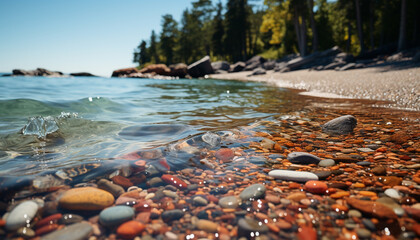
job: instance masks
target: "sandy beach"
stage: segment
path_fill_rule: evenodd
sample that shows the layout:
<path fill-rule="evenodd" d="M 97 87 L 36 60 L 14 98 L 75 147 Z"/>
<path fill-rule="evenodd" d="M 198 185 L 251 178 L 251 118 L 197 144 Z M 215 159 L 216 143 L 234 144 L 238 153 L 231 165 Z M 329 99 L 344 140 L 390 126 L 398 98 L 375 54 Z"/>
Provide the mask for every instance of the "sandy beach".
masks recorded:
<path fill-rule="evenodd" d="M 420 64 L 400 66 L 392 65 L 380 66 L 343 71 L 327 70 L 322 71 L 308 70 L 301 70 L 283 73 L 269 71 L 264 75 L 250 76 L 251 71 L 223 74 L 214 74 L 210 76 L 211 78 L 266 82 L 281 87 L 305 90 L 302 94 L 319 97 L 336 98 L 347 98 L 389 101 L 388 107 L 416 111 L 420 111 Z"/>

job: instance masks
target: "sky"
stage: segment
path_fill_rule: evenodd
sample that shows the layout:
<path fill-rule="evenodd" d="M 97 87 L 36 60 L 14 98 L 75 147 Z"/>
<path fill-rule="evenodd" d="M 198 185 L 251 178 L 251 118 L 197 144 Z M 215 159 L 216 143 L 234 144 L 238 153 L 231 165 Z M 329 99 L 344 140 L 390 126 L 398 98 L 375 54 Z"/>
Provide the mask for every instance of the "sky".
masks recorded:
<path fill-rule="evenodd" d="M 0 0 L 0 72 L 10 72 L 14 69 L 20 69 L 31 70 L 40 67 L 55 71 L 61 71 L 65 73 L 78 72 L 89 72 L 96 75 L 109 77 L 113 70 L 123 68 L 135 66 L 132 62 L 134 48 L 138 46 L 141 40 L 149 40 L 152 29 L 159 33 L 161 29 L 161 15 L 170 14 L 179 22 L 184 9 L 191 8 L 191 0 L 55 0 Z"/>

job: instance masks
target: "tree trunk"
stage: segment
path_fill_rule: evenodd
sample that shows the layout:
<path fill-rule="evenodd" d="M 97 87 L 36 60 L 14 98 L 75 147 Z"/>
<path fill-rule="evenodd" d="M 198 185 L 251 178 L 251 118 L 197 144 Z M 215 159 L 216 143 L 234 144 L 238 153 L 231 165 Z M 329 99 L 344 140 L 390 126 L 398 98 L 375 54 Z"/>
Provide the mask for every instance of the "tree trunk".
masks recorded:
<path fill-rule="evenodd" d="M 401 51 L 405 49 L 406 47 L 406 0 L 402 0 L 401 5 L 401 12 L 400 27 L 399 36 L 398 47 L 398 51 Z"/>
<path fill-rule="evenodd" d="M 359 0 L 355 0 L 356 10 L 356 16 L 357 24 L 358 34 L 360 45 L 360 54 L 363 54 L 365 51 L 364 40 L 363 36 L 362 21 L 361 17 L 360 8 Z"/>
<path fill-rule="evenodd" d="M 370 49 L 374 49 L 375 48 L 374 43 L 374 0 L 370 0 L 370 22 L 369 26 L 370 36 Z"/>
<path fill-rule="evenodd" d="M 314 3 L 313 0 L 308 0 L 309 2 L 309 9 L 310 15 L 311 25 L 313 36 L 313 44 L 312 42 L 313 48 L 313 52 L 316 52 L 318 49 L 318 34 L 316 26 L 314 17 L 313 8 Z"/>
<path fill-rule="evenodd" d="M 350 52 L 351 42 L 352 30 L 351 23 L 352 22 L 348 21 L 348 30 L 347 28 L 348 34 L 347 32 L 348 37 L 346 47 L 346 52 Z"/>
<path fill-rule="evenodd" d="M 307 33 L 306 22 L 305 13 L 302 12 L 301 18 L 302 20 L 300 28 L 301 30 L 302 49 L 302 56 L 306 56 L 307 44 Z"/>
<path fill-rule="evenodd" d="M 300 54 L 302 54 L 301 49 L 301 38 L 299 24 L 299 19 L 297 7 L 295 5 L 294 14 L 294 25 L 297 39 L 298 47 Z"/>

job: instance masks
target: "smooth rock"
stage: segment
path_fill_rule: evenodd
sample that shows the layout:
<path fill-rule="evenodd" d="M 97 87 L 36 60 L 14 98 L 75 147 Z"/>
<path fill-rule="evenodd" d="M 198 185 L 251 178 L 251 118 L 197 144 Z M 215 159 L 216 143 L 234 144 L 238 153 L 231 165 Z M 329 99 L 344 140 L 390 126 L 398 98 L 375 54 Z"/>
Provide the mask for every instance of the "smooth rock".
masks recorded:
<path fill-rule="evenodd" d="M 351 209 L 350 211 L 349 209 L 348 216 L 357 218 L 361 218 L 362 216 L 361 212 L 357 210 L 353 209 Z"/>
<path fill-rule="evenodd" d="M 306 191 L 307 191 L 311 193 L 320 194 L 324 194 L 328 188 L 327 184 L 325 183 L 324 182 L 311 180 L 306 182 L 304 187 Z"/>
<path fill-rule="evenodd" d="M 321 167 L 328 167 L 333 166 L 335 165 L 335 161 L 332 159 L 324 159 L 322 160 L 317 164 Z"/>
<path fill-rule="evenodd" d="M 30 228 L 26 227 L 22 227 L 20 228 L 16 231 L 17 235 L 26 239 L 35 237 L 36 234 L 34 230 Z"/>
<path fill-rule="evenodd" d="M 82 216 L 75 214 L 64 214 L 60 220 L 57 222 L 60 224 L 69 225 L 83 221 L 84 218 Z"/>
<path fill-rule="evenodd" d="M 176 210 L 170 210 L 164 211 L 161 215 L 162 218 L 164 222 L 169 222 L 174 220 L 178 220 L 184 216 L 184 212 L 183 211 L 179 209 L 174 209 Z"/>
<path fill-rule="evenodd" d="M 129 221 L 122 224 L 117 228 L 117 235 L 124 239 L 132 239 L 137 236 L 145 229 L 145 225 L 142 223 L 137 221 L 131 220 L 133 221 Z"/>
<path fill-rule="evenodd" d="M 348 204 L 354 208 L 366 213 L 373 215 L 375 217 L 382 218 L 386 218 L 397 219 L 398 217 L 392 209 L 388 207 L 381 203 L 377 202 L 361 200 L 359 200 L 355 198 L 347 198 L 346 200 Z"/>
<path fill-rule="evenodd" d="M 59 206 L 66 209 L 73 210 L 101 210 L 112 205 L 114 202 L 114 198 L 112 194 L 106 191 L 99 189 L 91 187 L 83 187 L 71 189 L 65 192 L 61 197 L 59 201 Z"/>
<path fill-rule="evenodd" d="M 188 185 L 182 180 L 175 176 L 169 174 L 165 174 L 163 175 L 162 175 L 161 179 L 168 184 L 172 184 L 170 185 L 177 187 L 179 189 L 186 189 Z"/>
<path fill-rule="evenodd" d="M 56 239 L 65 240 L 83 240 L 87 239 L 92 232 L 93 230 L 92 226 L 89 223 L 85 222 L 80 222 L 82 223 L 77 223 L 70 225 L 58 230 L 45 235 L 40 239 L 43 240 L 58 240 Z"/>
<path fill-rule="evenodd" d="M 99 215 L 99 220 L 102 225 L 107 226 L 115 226 L 127 221 L 133 218 L 135 214 L 134 210 L 132 207 L 124 206 L 113 206 L 115 207 L 110 207 L 103 210 Z"/>
<path fill-rule="evenodd" d="M 301 182 L 306 182 L 312 180 L 318 180 L 318 176 L 313 173 L 309 172 L 301 171 L 281 170 L 273 170 L 269 172 L 269 176 L 274 177 L 274 178 L 283 180 Z"/>
<path fill-rule="evenodd" d="M 197 196 L 193 198 L 193 204 L 196 206 L 206 206 L 208 203 L 208 201 L 204 198 L 200 196 Z"/>
<path fill-rule="evenodd" d="M 227 196 L 220 199 L 219 200 L 218 204 L 223 208 L 229 208 L 236 209 L 239 205 L 239 199 L 235 196 Z"/>
<path fill-rule="evenodd" d="M 125 192 L 123 187 L 119 185 L 115 184 L 108 180 L 104 179 L 100 179 L 97 184 L 98 184 L 98 188 L 106 191 L 110 193 L 116 198 L 121 195 Z"/>
<path fill-rule="evenodd" d="M 266 224 L 260 224 L 260 222 L 256 220 L 252 219 L 245 218 L 241 218 L 238 222 L 238 235 L 248 237 L 246 238 L 254 237 L 256 232 L 260 233 L 258 234 L 263 234 L 268 232 L 269 229 L 268 228 Z"/>
<path fill-rule="evenodd" d="M 319 158 L 309 153 L 303 152 L 295 152 L 288 154 L 287 158 L 291 163 L 298 164 L 317 164 L 322 160 Z"/>
<path fill-rule="evenodd" d="M 371 171 L 373 174 L 378 175 L 386 175 L 387 170 L 386 169 L 384 166 L 377 166 L 373 168 L 372 167 Z"/>
<path fill-rule="evenodd" d="M 242 191 L 239 196 L 242 200 L 248 200 L 259 199 L 263 197 L 265 193 L 266 189 L 264 185 L 260 184 L 254 184 L 250 186 L 249 186 Z"/>
<path fill-rule="evenodd" d="M 261 142 L 261 146 L 266 149 L 273 149 L 275 144 L 275 142 L 267 138 L 264 138 Z"/>
<path fill-rule="evenodd" d="M 215 154 L 216 158 L 224 162 L 229 162 L 233 159 L 234 155 L 234 153 L 231 149 L 227 148 L 220 148 Z"/>
<path fill-rule="evenodd" d="M 198 220 L 196 225 L 198 229 L 208 232 L 212 232 L 213 233 L 218 231 L 218 229 L 219 225 L 213 221 L 206 220 L 202 219 L 201 219 L 199 220 Z"/>
<path fill-rule="evenodd" d="M 16 206 L 9 214 L 6 219 L 5 229 L 10 230 L 16 230 L 22 227 L 26 227 L 27 224 L 29 224 L 36 214 L 38 210 L 39 207 L 37 203 L 33 201 L 25 201 Z"/>
<path fill-rule="evenodd" d="M 357 121 L 355 117 L 351 115 L 346 115 L 334 119 L 326 123 L 322 126 L 322 131 L 331 134 L 341 135 L 346 134 L 352 133 L 357 124 Z"/>
<path fill-rule="evenodd" d="M 383 192 L 389 197 L 395 199 L 400 199 L 402 197 L 398 190 L 391 188 L 387 189 Z"/>
<path fill-rule="evenodd" d="M 356 228 L 356 233 L 359 238 L 362 239 L 370 239 L 371 235 L 371 232 L 368 230 L 364 228 L 358 228 L 357 230 Z"/>

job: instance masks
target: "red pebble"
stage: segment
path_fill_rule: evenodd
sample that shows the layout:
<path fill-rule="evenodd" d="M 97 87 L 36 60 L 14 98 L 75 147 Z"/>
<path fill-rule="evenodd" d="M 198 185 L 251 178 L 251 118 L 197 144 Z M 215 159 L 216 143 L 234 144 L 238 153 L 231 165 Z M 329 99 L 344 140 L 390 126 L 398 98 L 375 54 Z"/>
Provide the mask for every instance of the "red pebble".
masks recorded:
<path fill-rule="evenodd" d="M 324 194 L 328 188 L 328 187 L 324 182 L 311 180 L 311 181 L 306 182 L 304 187 L 306 191 L 310 192 L 311 193 L 320 194 Z"/>
<path fill-rule="evenodd" d="M 135 205 L 134 204 L 134 208 L 136 212 L 150 212 L 152 208 L 150 204 L 147 200 L 139 202 Z"/>
<path fill-rule="evenodd" d="M 57 224 L 51 224 L 44 226 L 40 228 L 35 231 L 36 235 L 39 236 L 49 233 L 59 228 L 59 225 Z"/>
<path fill-rule="evenodd" d="M 117 228 L 117 235 L 124 239 L 132 239 L 137 236 L 145 229 L 145 225 L 137 221 L 131 220 L 133 221 L 129 221 L 122 224 Z"/>
<path fill-rule="evenodd" d="M 165 174 L 161 177 L 163 181 L 176 187 L 179 189 L 185 189 L 187 188 L 187 184 L 182 180 L 175 176 L 167 174 Z"/>
<path fill-rule="evenodd" d="M 301 226 L 298 231 L 298 235 L 297 233 L 298 239 L 303 240 L 316 240 L 317 238 L 317 234 L 315 230 L 311 227 L 307 226 Z"/>
<path fill-rule="evenodd" d="M 125 188 L 129 188 L 129 187 L 133 186 L 133 184 L 129 179 L 119 175 L 117 175 L 111 178 L 111 180 L 116 184 L 121 186 Z"/>
<path fill-rule="evenodd" d="M 42 219 L 38 222 L 36 223 L 35 228 L 39 228 L 46 225 L 50 224 L 54 224 L 58 222 L 59 219 L 61 219 L 62 215 L 61 213 L 57 213 L 49 216 Z"/>
<path fill-rule="evenodd" d="M 224 162 L 228 162 L 232 160 L 234 156 L 234 152 L 231 149 L 227 148 L 220 148 L 215 154 L 216 158 Z"/>

